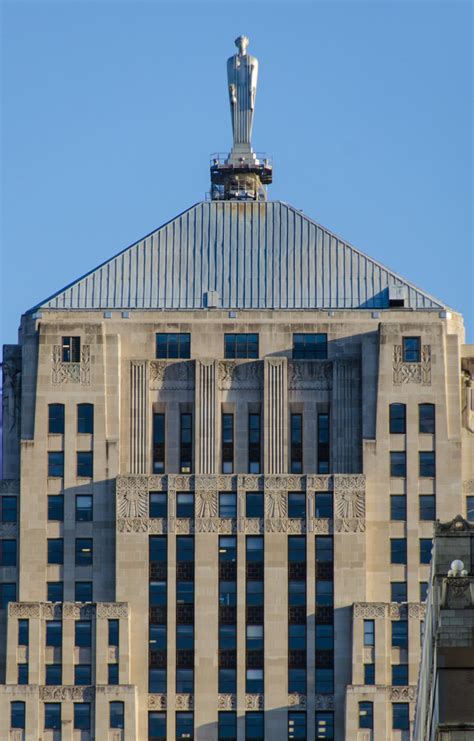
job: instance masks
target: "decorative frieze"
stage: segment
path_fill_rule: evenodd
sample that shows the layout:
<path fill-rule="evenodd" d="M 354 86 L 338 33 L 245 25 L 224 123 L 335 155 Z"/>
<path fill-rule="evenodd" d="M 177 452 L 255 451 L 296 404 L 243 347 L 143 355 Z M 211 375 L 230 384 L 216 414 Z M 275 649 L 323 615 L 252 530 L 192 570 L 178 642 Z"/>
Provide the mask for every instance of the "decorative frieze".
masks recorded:
<path fill-rule="evenodd" d="M 218 386 L 220 390 L 257 390 L 262 388 L 263 384 L 263 365 L 261 361 L 250 362 L 246 361 L 225 360 L 218 363 Z"/>
<path fill-rule="evenodd" d="M 264 694 L 245 694 L 245 710 L 263 710 L 264 706 Z"/>
<path fill-rule="evenodd" d="M 237 707 L 237 698 L 235 694 L 218 694 L 218 699 L 217 706 L 218 710 L 227 711 L 235 710 Z"/>
<path fill-rule="evenodd" d="M 384 618 L 387 612 L 387 603 L 375 603 L 377 602 L 369 603 L 364 603 L 354 603 L 354 616 L 361 618 Z"/>
<path fill-rule="evenodd" d="M 149 386 L 151 390 L 190 390 L 194 389 L 195 381 L 195 366 L 194 361 L 177 361 L 157 360 L 149 362 Z"/>
<path fill-rule="evenodd" d="M 150 522 L 148 518 L 119 518 L 117 521 L 117 531 L 127 533 L 136 532 L 149 532 L 149 522 Z"/>
<path fill-rule="evenodd" d="M 431 354 L 431 345 L 423 345 L 421 349 L 421 362 L 407 362 L 403 361 L 402 345 L 394 345 L 393 350 L 393 385 L 400 385 L 410 383 L 416 383 L 426 386 L 431 385 L 431 369 L 432 365 Z"/>
<path fill-rule="evenodd" d="M 333 521 L 327 518 L 308 518 L 308 530 L 317 534 L 331 534 L 333 531 Z"/>
<path fill-rule="evenodd" d="M 102 618 L 122 618 L 128 617 L 129 611 L 128 607 L 128 603 L 124 602 L 98 602 L 97 605 L 97 617 Z"/>
<path fill-rule="evenodd" d="M 292 708 L 305 709 L 307 706 L 307 699 L 306 695 L 299 693 L 292 693 L 288 695 L 288 707 Z"/>
<path fill-rule="evenodd" d="M 180 491 L 189 491 L 194 489 L 194 475 L 172 474 L 168 474 L 168 486 L 169 490 Z"/>
<path fill-rule="evenodd" d="M 92 619 L 95 615 L 95 605 L 90 603 L 68 602 L 63 602 L 63 618 Z"/>
<path fill-rule="evenodd" d="M 260 475 L 250 474 L 246 474 L 244 475 L 238 475 L 237 480 L 237 484 L 238 488 L 247 491 L 256 491 L 264 489 L 264 476 Z"/>
<path fill-rule="evenodd" d="M 148 695 L 148 710 L 167 710 L 167 695 L 162 693 L 154 693 Z"/>
<path fill-rule="evenodd" d="M 179 711 L 193 710 L 194 706 L 194 696 L 191 694 L 186 694 L 182 693 L 180 694 L 176 694 L 175 701 L 175 709 Z"/>
<path fill-rule="evenodd" d="M 426 615 L 426 603 L 408 603 L 408 618 L 416 618 L 424 620 Z"/>
<path fill-rule="evenodd" d="M 18 533 L 18 524 L 11 522 L 0 522 L 0 538 L 16 537 Z"/>
<path fill-rule="evenodd" d="M 91 357 L 89 344 L 83 344 L 81 348 L 81 353 L 80 362 L 62 362 L 62 350 L 61 345 L 54 345 L 52 351 L 52 370 L 51 381 L 53 385 L 72 384 L 90 385 L 90 361 Z"/>
<path fill-rule="evenodd" d="M 164 475 L 157 475 L 156 474 L 148 476 L 148 491 L 166 491 L 168 484 L 168 476 Z"/>
<path fill-rule="evenodd" d="M 34 602 L 30 603 L 26 602 L 10 602 L 8 605 L 8 613 L 10 617 L 27 618 L 40 618 L 40 602 Z"/>
<path fill-rule="evenodd" d="M 211 518 L 196 518 L 194 525 L 195 532 L 204 533 L 232 534 L 237 532 L 237 520 L 232 518 L 224 518 L 215 517 Z"/>
<path fill-rule="evenodd" d="M 168 533 L 168 524 L 166 518 L 150 518 L 148 521 L 148 532 L 151 534 L 155 534 L 160 535 Z"/>
<path fill-rule="evenodd" d="M 175 530 L 176 534 L 181 535 L 186 535 L 193 534 L 195 530 L 195 524 L 193 520 L 189 518 L 176 518 L 175 523 Z"/>
<path fill-rule="evenodd" d="M 329 391 L 332 387 L 332 363 L 323 361 L 291 360 L 288 363 L 288 388 L 292 390 L 310 390 Z"/>
<path fill-rule="evenodd" d="M 265 492 L 265 514 L 267 518 L 282 518 L 287 516 L 287 491 L 269 490 L 266 487 Z"/>
<path fill-rule="evenodd" d="M 333 488 L 333 475 L 308 475 L 306 478 L 307 490 L 323 491 L 331 491 Z"/>
<path fill-rule="evenodd" d="M 301 491 L 305 489 L 305 477 L 303 476 L 292 474 L 269 474 L 264 477 L 264 486 L 265 490 Z"/>
<path fill-rule="evenodd" d="M 416 700 L 417 690 L 416 684 L 409 686 L 393 686 L 389 687 L 388 693 L 391 701 L 408 701 L 412 702 Z"/>
<path fill-rule="evenodd" d="M 265 529 L 265 523 L 263 519 L 255 518 L 246 518 L 242 517 L 244 518 L 240 518 L 241 526 L 239 531 L 244 532 L 247 534 L 260 534 L 264 533 Z"/>
<path fill-rule="evenodd" d="M 317 711 L 334 710 L 334 697 L 331 695 L 326 695 L 316 694 L 315 699 L 315 708 Z"/>
<path fill-rule="evenodd" d="M 90 701 L 94 699 L 95 693 L 94 687 L 90 686 L 40 686 L 39 691 L 39 696 L 42 701 Z"/>
<path fill-rule="evenodd" d="M 116 487 L 117 515 L 120 518 L 139 518 L 148 516 L 148 477 L 142 475 L 137 476 L 121 476 L 117 478 Z"/>

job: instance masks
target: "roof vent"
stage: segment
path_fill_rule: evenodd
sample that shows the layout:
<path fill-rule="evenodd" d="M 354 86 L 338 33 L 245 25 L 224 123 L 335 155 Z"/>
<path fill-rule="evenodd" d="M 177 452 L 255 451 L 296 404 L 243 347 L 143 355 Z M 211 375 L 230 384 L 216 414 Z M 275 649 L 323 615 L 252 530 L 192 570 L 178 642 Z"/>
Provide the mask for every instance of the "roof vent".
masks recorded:
<path fill-rule="evenodd" d="M 404 307 L 407 299 L 407 291 L 406 286 L 389 285 L 388 289 L 389 307 Z"/>
<path fill-rule="evenodd" d="M 218 308 L 219 304 L 219 293 L 216 291 L 208 291 L 203 293 L 203 303 L 205 308 Z"/>

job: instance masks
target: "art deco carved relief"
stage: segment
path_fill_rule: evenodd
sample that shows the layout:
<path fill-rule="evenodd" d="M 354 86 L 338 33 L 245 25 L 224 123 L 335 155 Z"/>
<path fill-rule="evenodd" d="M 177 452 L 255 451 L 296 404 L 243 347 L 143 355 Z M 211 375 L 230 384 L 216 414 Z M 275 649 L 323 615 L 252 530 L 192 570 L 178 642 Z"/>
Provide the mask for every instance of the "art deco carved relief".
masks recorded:
<path fill-rule="evenodd" d="M 293 708 L 294 707 L 300 708 L 302 709 L 306 708 L 307 704 L 307 696 L 299 693 L 292 693 L 288 695 L 288 706 Z"/>
<path fill-rule="evenodd" d="M 41 700 L 46 701 L 89 701 L 94 699 L 95 692 L 94 687 L 88 686 L 41 686 L 39 689 L 39 695 Z"/>
<path fill-rule="evenodd" d="M 121 518 L 134 518 L 147 517 L 148 513 L 148 478 L 145 476 L 131 476 L 129 477 L 118 477 L 116 486 L 117 508 L 117 516 Z"/>
<path fill-rule="evenodd" d="M 333 489 L 333 476 L 329 475 L 322 476 L 318 476 L 309 475 L 307 478 L 307 489 L 312 489 L 316 491 L 329 491 Z"/>
<path fill-rule="evenodd" d="M 393 686 L 389 689 L 390 701 L 416 701 L 417 687 L 413 685 L 414 686 Z"/>
<path fill-rule="evenodd" d="M 354 613 L 355 617 L 366 618 L 381 618 L 385 617 L 387 610 L 387 603 L 355 603 L 354 608 Z"/>
<path fill-rule="evenodd" d="M 237 707 L 237 698 L 235 694 L 218 694 L 218 700 L 217 704 L 218 710 L 235 710 Z"/>
<path fill-rule="evenodd" d="M 219 389 L 224 390 L 234 389 L 239 390 L 249 390 L 262 388 L 263 382 L 263 365 L 261 361 L 248 362 L 248 361 L 241 362 L 232 360 L 219 361 L 218 368 L 218 381 Z"/>
<path fill-rule="evenodd" d="M 217 517 L 217 491 L 211 490 L 198 491 L 196 501 L 196 516 L 202 518 Z"/>
<path fill-rule="evenodd" d="M 265 513 L 267 518 L 282 518 L 287 516 L 287 495 L 286 491 L 265 490 Z"/>
<path fill-rule="evenodd" d="M 332 364 L 329 362 L 319 362 L 299 360 L 300 361 L 290 360 L 288 363 L 288 385 L 289 389 L 307 390 L 316 390 L 329 391 L 332 387 Z"/>
<path fill-rule="evenodd" d="M 192 710 L 194 707 L 194 696 L 191 694 L 176 694 L 175 701 L 175 710 Z"/>
<path fill-rule="evenodd" d="M 97 603 L 97 618 L 115 618 L 128 617 L 128 604 L 124 602 L 115 602 L 107 603 L 103 602 L 101 603 Z"/>
<path fill-rule="evenodd" d="M 167 706 L 167 698 L 166 694 L 156 693 L 148 695 L 148 710 L 166 710 Z"/>
<path fill-rule="evenodd" d="M 62 350 L 61 345 L 54 345 L 52 352 L 52 373 L 51 380 L 52 384 L 57 385 L 73 383 L 75 384 L 90 385 L 90 369 L 91 357 L 89 344 L 83 344 L 81 348 L 81 357 L 80 362 L 62 362 Z"/>
<path fill-rule="evenodd" d="M 149 381 L 151 390 L 182 390 L 193 389 L 195 384 L 195 372 L 194 361 L 174 361 L 158 360 L 149 362 Z"/>
<path fill-rule="evenodd" d="M 245 710 L 262 710 L 264 706 L 264 698 L 263 694 L 245 694 Z"/>
<path fill-rule="evenodd" d="M 402 345 L 394 345 L 393 350 L 393 385 L 401 385 L 407 383 L 415 383 L 423 385 L 431 385 L 431 345 L 423 345 L 421 351 L 421 362 L 417 363 L 403 361 Z"/>

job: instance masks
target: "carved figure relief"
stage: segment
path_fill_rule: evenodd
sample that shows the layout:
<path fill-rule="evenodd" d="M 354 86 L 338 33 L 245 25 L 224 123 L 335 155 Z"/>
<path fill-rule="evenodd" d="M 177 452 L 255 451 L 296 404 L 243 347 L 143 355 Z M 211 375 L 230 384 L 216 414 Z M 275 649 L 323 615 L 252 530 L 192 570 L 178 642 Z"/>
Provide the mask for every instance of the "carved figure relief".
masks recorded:
<path fill-rule="evenodd" d="M 196 511 L 197 517 L 203 518 L 204 517 L 217 517 L 217 499 L 216 492 L 211 490 L 207 491 L 200 491 L 198 494 L 196 504 Z"/>
<path fill-rule="evenodd" d="M 320 390 L 327 391 L 332 388 L 332 364 L 329 362 L 318 362 L 301 360 L 297 361 L 292 360 L 288 362 L 288 385 L 289 389 L 309 390 Z"/>
<path fill-rule="evenodd" d="M 178 390 L 193 389 L 195 384 L 195 374 L 194 361 L 150 361 L 149 366 L 149 374 L 150 390 L 157 390 L 164 389 L 169 390 Z"/>
<path fill-rule="evenodd" d="M 218 700 L 217 704 L 218 710 L 235 710 L 237 706 L 237 699 L 235 694 L 218 694 Z"/>
<path fill-rule="evenodd" d="M 224 390 L 235 389 L 244 390 L 260 389 L 263 385 L 263 365 L 261 361 L 247 362 L 241 362 L 230 360 L 220 361 L 218 365 L 218 381 L 219 389 Z"/>
<path fill-rule="evenodd" d="M 423 385 L 431 385 L 431 345 L 423 345 L 421 351 L 421 362 L 417 363 L 403 361 L 402 345 L 394 345 L 393 350 L 393 385 L 401 385 L 407 383 L 415 383 Z"/>
<path fill-rule="evenodd" d="M 167 698 L 166 694 L 156 693 L 148 695 L 148 710 L 166 710 L 167 706 Z"/>
<path fill-rule="evenodd" d="M 291 707 L 306 708 L 307 704 L 307 696 L 299 693 L 292 693 L 288 695 L 288 706 Z"/>
<path fill-rule="evenodd" d="M 264 706 L 264 696 L 261 694 L 245 694 L 245 710 L 262 710 Z"/>
<path fill-rule="evenodd" d="M 85 385 L 90 385 L 90 363 L 91 357 L 89 344 L 83 344 L 81 348 L 81 358 L 80 362 L 62 362 L 62 349 L 60 345 L 54 345 L 52 352 L 52 384 L 55 385 L 74 383 Z"/>
<path fill-rule="evenodd" d="M 286 517 L 287 509 L 286 492 L 281 491 L 267 490 L 265 493 L 265 510 L 267 518 L 281 518 Z"/>
<path fill-rule="evenodd" d="M 120 518 L 135 518 L 146 517 L 148 514 L 148 484 L 146 476 L 134 476 L 132 477 L 121 477 L 117 479 L 117 513 Z"/>

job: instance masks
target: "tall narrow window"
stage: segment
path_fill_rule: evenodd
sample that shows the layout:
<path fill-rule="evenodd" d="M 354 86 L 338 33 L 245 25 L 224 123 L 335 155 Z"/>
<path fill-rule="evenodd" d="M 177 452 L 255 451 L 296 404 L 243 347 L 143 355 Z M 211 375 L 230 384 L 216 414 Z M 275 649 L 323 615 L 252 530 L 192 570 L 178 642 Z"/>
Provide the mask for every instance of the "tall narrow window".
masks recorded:
<path fill-rule="evenodd" d="M 256 492 L 247 492 L 246 497 L 246 517 L 253 518 L 264 518 L 264 499 L 263 492 L 258 491 Z M 473 508 L 473 518 L 474 516 L 474 506 Z"/>
<path fill-rule="evenodd" d="M 64 475 L 64 451 L 49 451 L 48 454 L 48 477 L 55 477 L 62 478 Z"/>
<path fill-rule="evenodd" d="M 193 693 L 194 689 L 194 550 L 194 536 L 190 535 L 176 536 L 176 693 Z M 179 648 L 184 638 L 187 643 L 187 648 Z"/>
<path fill-rule="evenodd" d="M 222 711 L 218 713 L 218 741 L 235 741 L 237 738 L 237 714 L 233 711 Z"/>
<path fill-rule="evenodd" d="M 435 451 L 423 451 L 419 453 L 419 477 L 425 477 L 433 478 L 436 476 Z"/>
<path fill-rule="evenodd" d="M 80 341 L 80 337 L 76 336 L 71 336 L 69 337 L 62 337 L 62 362 L 66 363 L 73 362 L 80 362 L 80 347 L 81 343 Z"/>
<path fill-rule="evenodd" d="M 18 645 L 23 646 L 29 646 L 29 619 L 18 619 Z"/>
<path fill-rule="evenodd" d="M 373 729 L 373 702 L 359 702 L 359 728 Z"/>
<path fill-rule="evenodd" d="M 61 730 L 61 703 L 44 703 L 44 726 L 45 730 Z"/>
<path fill-rule="evenodd" d="M 409 730 L 410 726 L 409 715 L 409 703 L 392 703 L 392 730 Z"/>
<path fill-rule="evenodd" d="M 77 404 L 77 432 L 83 434 L 93 434 L 94 430 L 94 405 L 89 403 Z"/>
<path fill-rule="evenodd" d="M 218 669 L 218 692 L 223 693 L 235 693 L 237 689 L 237 616 L 236 598 L 237 592 L 237 544 L 235 536 L 220 536 L 218 543 L 218 561 L 219 565 L 218 578 L 219 602 Z"/>
<path fill-rule="evenodd" d="M 390 451 L 390 477 L 406 477 L 406 451 Z"/>
<path fill-rule="evenodd" d="M 326 412 L 325 414 L 318 414 L 318 467 L 318 473 L 329 473 L 329 416 Z"/>
<path fill-rule="evenodd" d="M 7 496 L 0 497 L 0 522 L 17 522 L 17 496 Z"/>
<path fill-rule="evenodd" d="M 403 361 L 412 363 L 421 361 L 421 342 L 420 337 L 403 337 Z"/>
<path fill-rule="evenodd" d="M 10 719 L 10 725 L 11 729 L 25 729 L 25 702 L 21 701 L 13 701 L 10 706 L 11 710 Z"/>
<path fill-rule="evenodd" d="M 48 404 L 48 434 L 64 434 L 65 416 L 65 408 L 64 404 Z"/>
<path fill-rule="evenodd" d="M 148 738 L 157 741 L 166 741 L 167 736 L 166 727 L 166 713 L 162 712 L 150 711 L 148 714 Z"/>
<path fill-rule="evenodd" d="M 298 739 L 306 741 L 307 737 L 306 720 L 306 712 L 302 711 L 288 711 L 288 739 Z"/>
<path fill-rule="evenodd" d="M 419 433 L 435 434 L 435 404 L 426 403 L 428 404 L 420 404 L 418 408 L 419 408 Z"/>
<path fill-rule="evenodd" d="M 125 725 L 125 721 L 124 702 L 114 701 L 109 703 L 110 711 L 110 720 L 109 724 L 110 728 L 115 729 L 124 729 Z"/>
<path fill-rule="evenodd" d="M 76 453 L 77 457 L 77 477 L 92 478 L 93 476 L 93 451 L 80 451 Z"/>
<path fill-rule="evenodd" d="M 166 651 L 167 645 L 167 536 L 150 536 L 149 541 L 149 685 L 148 690 L 152 693 L 167 693 L 167 655 Z M 109 620 L 109 645 L 118 642 L 117 627 Z"/>
<path fill-rule="evenodd" d="M 389 428 L 390 434 L 406 434 L 406 404 L 395 403 L 390 405 L 389 410 Z"/>
<path fill-rule="evenodd" d="M 290 425 L 290 465 L 292 473 L 301 473 L 302 471 L 303 456 L 302 433 L 302 414 L 291 414 Z"/>
<path fill-rule="evenodd" d="M 334 713 L 331 711 L 316 711 L 316 717 L 315 728 L 316 734 L 315 739 L 324 739 L 327 741 L 334 741 Z"/>
<path fill-rule="evenodd" d="M 264 741 L 264 712 L 247 712 L 245 716 L 245 738 L 249 741 Z"/>
<path fill-rule="evenodd" d="M 375 646 L 375 621 L 370 619 L 366 619 L 363 626 L 364 628 L 364 646 Z"/>
<path fill-rule="evenodd" d="M 263 536 L 246 536 L 246 692 L 263 693 L 264 687 L 264 540 Z"/>
<path fill-rule="evenodd" d="M 64 521 L 64 496 L 60 494 L 58 495 L 48 495 L 48 521 Z"/>
<path fill-rule="evenodd" d="M 161 413 L 155 413 L 153 416 L 153 473 L 163 473 L 165 469 L 165 414 Z"/>
<path fill-rule="evenodd" d="M 288 541 L 288 691 L 306 694 L 306 569 L 306 540 L 304 536 L 289 536 Z M 300 648 L 295 648 L 295 641 L 299 644 Z"/>
<path fill-rule="evenodd" d="M 260 413 L 249 413 L 248 447 L 249 471 L 251 473 L 260 473 L 261 463 L 261 418 Z"/>
<path fill-rule="evenodd" d="M 182 413 L 180 419 L 180 473 L 191 473 L 192 469 L 193 449 L 193 444 L 192 439 L 193 435 L 192 422 L 192 413 Z"/>
<path fill-rule="evenodd" d="M 222 413 L 222 472 L 228 474 L 233 472 L 234 450 L 234 415 L 231 413 Z"/>

